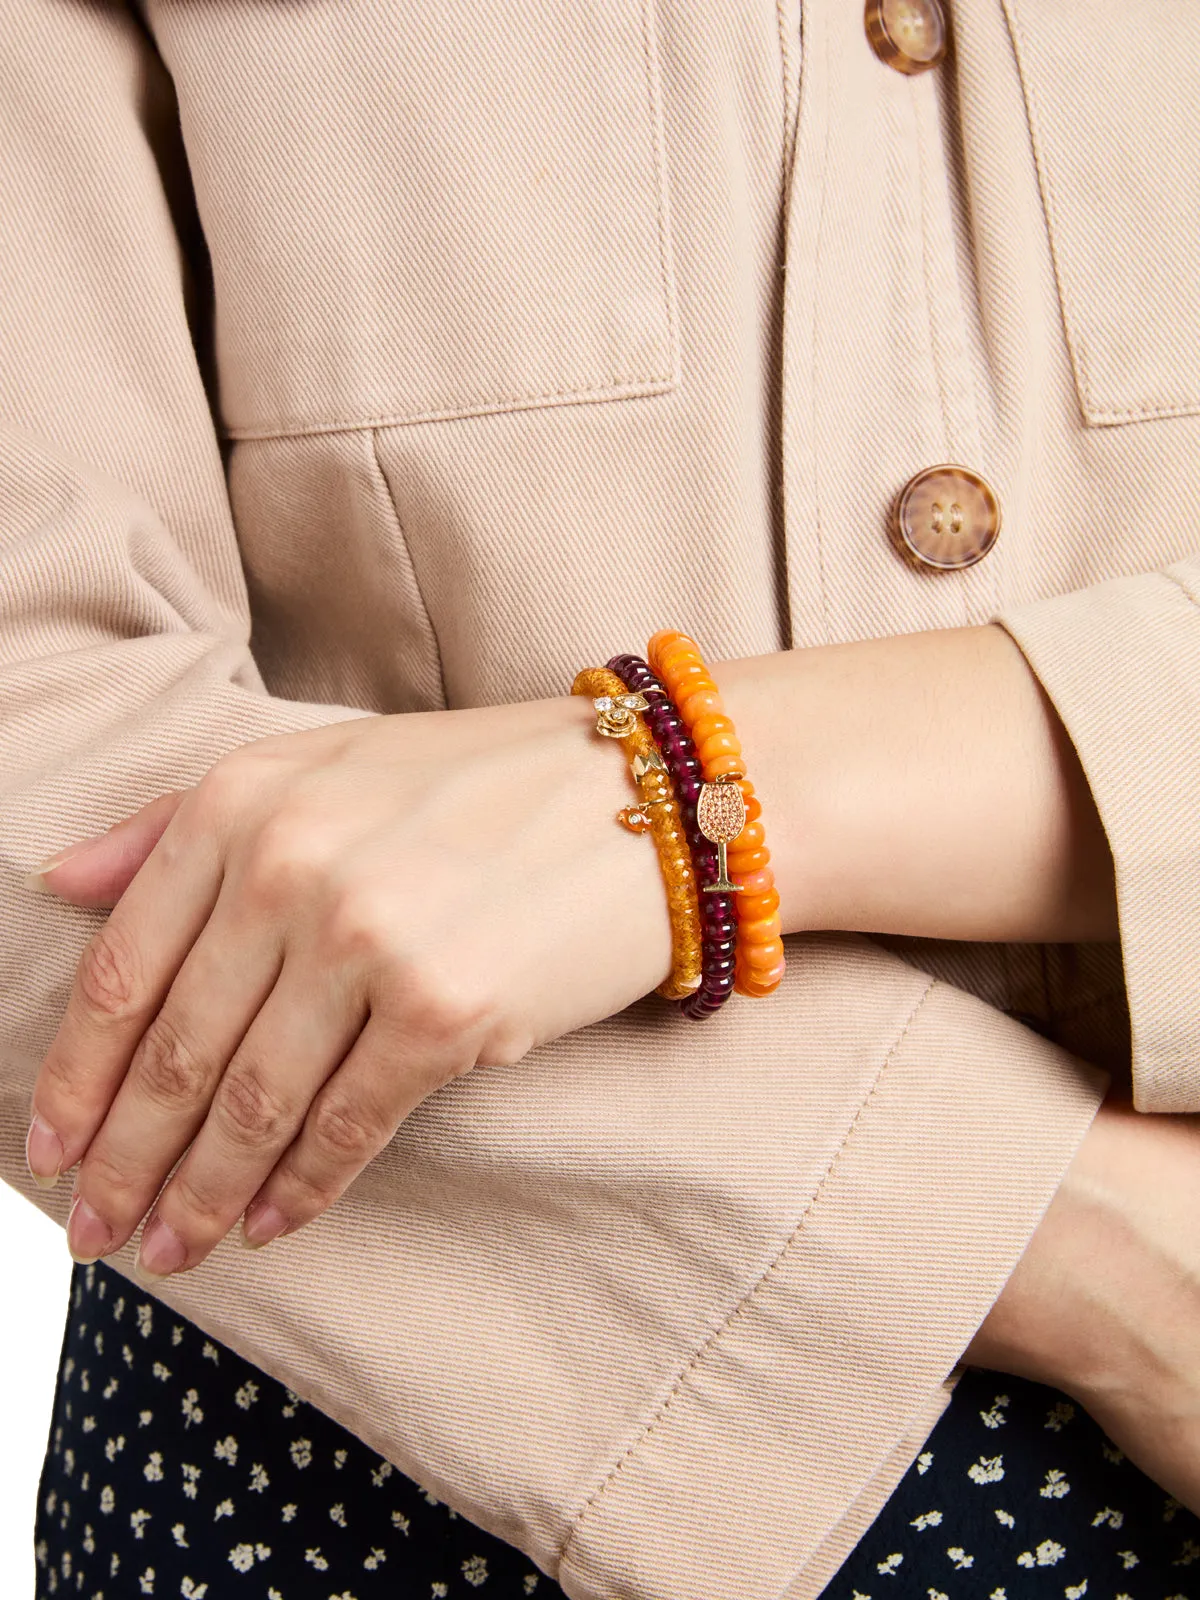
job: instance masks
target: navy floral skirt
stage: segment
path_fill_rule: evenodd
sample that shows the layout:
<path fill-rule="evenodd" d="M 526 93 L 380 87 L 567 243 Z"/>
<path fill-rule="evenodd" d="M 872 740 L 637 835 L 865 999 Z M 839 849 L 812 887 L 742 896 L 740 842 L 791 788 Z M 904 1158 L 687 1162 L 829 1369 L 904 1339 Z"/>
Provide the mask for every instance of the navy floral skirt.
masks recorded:
<path fill-rule="evenodd" d="M 461 1518 L 317 1410 L 109 1268 L 75 1267 L 47 1453 L 41 1475 L 35 1531 L 36 1594 L 112 1600 L 144 1596 L 189 1600 L 424 1600 L 480 1594 L 482 1600 L 559 1600 L 564 1591 L 516 1549 Z M 821 1600 L 1083 1600 L 1200 1600 L 1200 1523 L 1133 1466 L 1086 1415 L 1056 1391 L 993 1373 L 969 1370 L 922 1452 Z"/>

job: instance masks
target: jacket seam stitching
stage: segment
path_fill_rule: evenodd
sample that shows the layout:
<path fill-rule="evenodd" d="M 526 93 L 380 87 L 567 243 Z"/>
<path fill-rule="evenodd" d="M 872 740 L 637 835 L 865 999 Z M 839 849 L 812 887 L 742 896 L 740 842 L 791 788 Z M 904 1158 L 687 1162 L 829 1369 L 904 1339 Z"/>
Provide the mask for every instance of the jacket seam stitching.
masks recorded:
<path fill-rule="evenodd" d="M 443 707 L 449 707 L 447 692 L 445 672 L 439 636 L 434 626 L 419 580 L 413 553 L 405 532 L 388 475 L 380 456 L 377 431 L 372 428 L 369 432 L 371 459 L 397 534 L 407 556 L 414 586 L 432 645 L 437 666 Z"/>
<path fill-rule="evenodd" d="M 561 1572 L 582 1522 L 614 1481 L 626 1463 L 641 1447 L 661 1420 L 680 1391 L 689 1373 L 700 1364 L 708 1351 L 722 1338 L 736 1318 L 745 1312 L 768 1279 L 785 1260 L 819 1204 L 840 1161 L 875 1097 L 890 1066 L 932 992 L 938 987 L 938 979 L 929 979 L 883 1058 L 867 1091 L 860 1103 L 795 1225 L 768 1265 L 717 1327 L 713 1329 L 680 1369 L 669 1391 L 637 1436 L 625 1448 L 576 1514 L 560 1551 L 557 1571 Z"/>
<path fill-rule="evenodd" d="M 830 642 L 829 578 L 826 554 L 826 539 L 822 515 L 821 452 L 818 445 L 818 344 L 822 287 L 821 278 L 822 253 L 826 223 L 833 118 L 828 113 L 830 47 L 827 27 L 822 34 L 822 66 L 825 73 L 825 132 L 821 163 L 820 199 L 813 253 L 812 323 L 809 381 L 810 434 L 812 445 L 814 527 L 821 601 L 821 611 L 825 641 Z M 808 41 L 806 32 L 803 42 L 802 75 L 807 77 Z M 805 6 L 805 12 L 815 22 L 816 7 Z M 803 108 L 804 86 L 802 81 L 798 117 Z"/>
<path fill-rule="evenodd" d="M 520 395 L 417 413 L 385 413 L 373 416 L 329 419 L 309 422 L 271 422 L 258 425 L 224 425 L 220 431 L 224 438 L 240 441 L 279 439 L 387 427 L 412 426 L 564 404 L 611 401 L 655 395 L 670 391 L 678 384 L 678 372 L 676 368 L 667 374 L 597 387 L 566 388 L 533 395 Z"/>
<path fill-rule="evenodd" d="M 653 156 L 659 270 L 667 323 L 671 381 L 678 381 L 681 358 L 674 269 L 669 222 L 665 130 L 662 105 L 661 76 L 657 54 L 655 0 L 644 0 L 642 11 L 642 28 L 650 131 Z M 659 381 L 652 376 L 647 382 Z"/>

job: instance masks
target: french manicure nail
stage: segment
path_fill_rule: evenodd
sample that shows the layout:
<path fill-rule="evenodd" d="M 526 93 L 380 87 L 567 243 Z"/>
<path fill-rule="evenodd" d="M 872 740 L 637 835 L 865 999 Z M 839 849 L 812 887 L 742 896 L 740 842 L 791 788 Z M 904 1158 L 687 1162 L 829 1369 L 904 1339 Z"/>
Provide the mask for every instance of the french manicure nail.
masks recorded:
<path fill-rule="evenodd" d="M 52 1188 L 57 1182 L 61 1172 L 64 1150 L 60 1138 L 40 1115 L 34 1113 L 27 1136 L 26 1145 L 27 1164 L 34 1180 L 41 1188 Z"/>
<path fill-rule="evenodd" d="M 107 1251 L 112 1241 L 112 1230 L 99 1216 L 81 1195 L 77 1194 L 72 1204 L 67 1223 L 67 1238 L 69 1250 L 75 1261 L 81 1264 L 91 1264 Z"/>
<path fill-rule="evenodd" d="M 271 1203 L 265 1203 L 246 1214 L 243 1224 L 242 1244 L 247 1248 L 254 1249 L 262 1247 L 278 1237 L 287 1227 L 287 1220 L 279 1209 Z"/>
<path fill-rule="evenodd" d="M 169 1275 L 182 1267 L 187 1255 L 186 1247 L 176 1232 L 159 1217 L 153 1217 L 144 1229 L 135 1269 L 143 1278 L 158 1279 Z"/>

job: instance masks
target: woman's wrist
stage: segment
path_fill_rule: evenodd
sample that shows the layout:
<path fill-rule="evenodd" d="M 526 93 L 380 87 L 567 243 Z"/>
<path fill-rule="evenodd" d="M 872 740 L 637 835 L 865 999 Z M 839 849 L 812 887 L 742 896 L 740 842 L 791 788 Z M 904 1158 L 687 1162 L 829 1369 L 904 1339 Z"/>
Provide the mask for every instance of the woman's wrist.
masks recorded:
<path fill-rule="evenodd" d="M 768 822 L 785 931 L 840 929 L 958 939 L 1059 941 L 1117 936 L 1111 854 L 1082 770 L 1065 731 L 1017 647 L 999 626 L 922 633 L 713 663 L 713 673 L 739 729 Z"/>

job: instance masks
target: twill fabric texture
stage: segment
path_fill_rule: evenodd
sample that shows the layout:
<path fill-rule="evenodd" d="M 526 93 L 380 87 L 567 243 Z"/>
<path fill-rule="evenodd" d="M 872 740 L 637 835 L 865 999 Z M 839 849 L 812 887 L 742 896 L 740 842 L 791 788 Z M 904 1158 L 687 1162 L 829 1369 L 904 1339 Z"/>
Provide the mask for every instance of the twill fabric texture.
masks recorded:
<path fill-rule="evenodd" d="M 70 1195 L 36 1190 L 23 1163 L 30 1090 L 100 913 L 29 894 L 21 878 L 42 857 L 201 777 L 235 746 L 341 720 L 567 693 L 578 665 L 635 649 L 664 624 L 694 633 L 711 660 L 996 619 L 1016 638 L 1077 743 L 1116 856 L 1120 946 L 963 946 L 835 934 L 788 938 L 788 978 L 768 1003 L 731 1005 L 699 1027 L 651 997 L 499 1071 L 478 1070 L 426 1099 L 333 1209 L 294 1238 L 253 1254 L 231 1240 L 156 1298 L 321 1410 L 455 1511 L 514 1546 L 574 1600 L 814 1600 L 872 1521 L 947 1405 L 964 1351 L 1023 1251 L 1113 1078 L 1147 1111 L 1200 1110 L 1200 240 L 1193 225 L 1200 63 L 1153 0 L 994 0 L 956 0 L 947 63 L 911 80 L 881 64 L 844 0 L 472 0 L 193 4 L 191 0 L 0 0 L 0 1127 L 0 1174 L 60 1224 Z M 914 571 L 889 544 L 888 511 L 910 476 L 958 460 L 994 485 L 1005 522 L 988 558 L 957 574 Z M 110 1264 L 129 1275 L 137 1237 Z"/>

